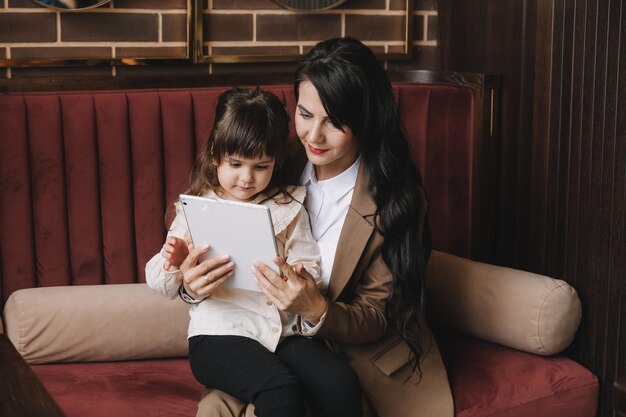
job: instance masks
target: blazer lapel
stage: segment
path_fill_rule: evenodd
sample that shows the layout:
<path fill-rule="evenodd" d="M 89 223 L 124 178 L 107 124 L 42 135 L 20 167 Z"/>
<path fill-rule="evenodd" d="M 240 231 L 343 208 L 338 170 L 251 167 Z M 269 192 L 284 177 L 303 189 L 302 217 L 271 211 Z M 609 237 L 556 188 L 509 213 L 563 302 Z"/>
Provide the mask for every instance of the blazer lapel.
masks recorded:
<path fill-rule="evenodd" d="M 376 210 L 376 206 L 368 190 L 368 180 L 365 165 L 362 160 L 359 170 L 351 202 L 339 239 L 327 294 L 334 301 L 340 294 L 349 281 L 374 230 L 374 217 Z"/>

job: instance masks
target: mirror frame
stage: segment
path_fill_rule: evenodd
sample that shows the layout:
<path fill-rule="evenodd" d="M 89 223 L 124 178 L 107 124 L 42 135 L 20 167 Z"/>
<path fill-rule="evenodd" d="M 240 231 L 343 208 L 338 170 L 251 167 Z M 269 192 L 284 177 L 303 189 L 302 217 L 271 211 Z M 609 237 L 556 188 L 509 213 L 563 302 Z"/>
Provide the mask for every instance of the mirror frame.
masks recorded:
<path fill-rule="evenodd" d="M 334 0 L 334 3 L 328 6 L 322 8 L 312 9 L 308 9 L 292 7 L 282 3 L 285 0 L 271 0 L 272 2 L 285 9 L 296 11 L 304 12 L 309 11 L 309 12 L 313 12 L 335 8 L 347 2 L 349 0 Z"/>
<path fill-rule="evenodd" d="M 237 55 L 205 55 L 203 51 L 204 42 L 203 35 L 203 4 L 204 0 L 195 0 L 194 27 L 194 39 L 192 47 L 193 51 L 192 53 L 194 63 L 206 64 L 219 63 L 256 63 L 279 62 L 291 62 L 301 60 L 305 54 L 259 54 Z M 413 30 L 413 0 L 405 0 L 404 16 L 405 22 L 404 45 L 404 50 L 400 53 L 376 53 L 377 57 L 382 60 L 409 60 L 412 56 L 412 42 L 411 42 Z M 316 13 L 316 11 L 307 11 L 292 9 L 287 9 L 301 13 Z M 278 4 L 273 0 L 273 3 Z"/>
<path fill-rule="evenodd" d="M 54 10 L 62 12 L 78 12 L 95 8 L 99 7 L 111 2 L 111 0 L 97 0 L 95 4 L 90 6 L 79 8 L 63 8 L 51 5 L 45 3 L 40 0 L 32 0 L 36 3 L 44 7 Z"/>
<path fill-rule="evenodd" d="M 92 66 L 135 66 L 158 65 L 168 65 L 194 62 L 194 51 L 193 46 L 195 35 L 193 22 L 194 22 L 196 0 L 186 0 L 187 10 L 186 14 L 187 26 L 187 44 L 185 56 L 173 58 L 143 57 L 117 58 L 69 58 L 18 58 L 0 59 L 0 68 L 37 67 L 69 67 Z M 62 13 L 79 13 L 90 10 L 93 8 L 73 10 L 68 9 L 64 10 L 49 7 L 51 11 Z M 98 7 L 108 3 L 99 4 Z"/>

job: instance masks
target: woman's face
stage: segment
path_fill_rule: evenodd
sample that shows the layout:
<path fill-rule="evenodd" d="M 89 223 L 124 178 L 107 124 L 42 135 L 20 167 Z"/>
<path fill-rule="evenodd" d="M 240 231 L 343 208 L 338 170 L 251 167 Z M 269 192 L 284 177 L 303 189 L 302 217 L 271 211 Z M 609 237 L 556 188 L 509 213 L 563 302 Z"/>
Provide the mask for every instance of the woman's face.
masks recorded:
<path fill-rule="evenodd" d="M 356 140 L 350 128 L 342 125 L 343 131 L 334 126 L 327 115 L 316 89 L 310 81 L 302 81 L 299 87 L 299 95 L 295 120 L 296 131 L 305 148 L 308 158 L 314 166 L 318 181 L 331 178 L 343 172 L 355 162 L 358 156 Z"/>

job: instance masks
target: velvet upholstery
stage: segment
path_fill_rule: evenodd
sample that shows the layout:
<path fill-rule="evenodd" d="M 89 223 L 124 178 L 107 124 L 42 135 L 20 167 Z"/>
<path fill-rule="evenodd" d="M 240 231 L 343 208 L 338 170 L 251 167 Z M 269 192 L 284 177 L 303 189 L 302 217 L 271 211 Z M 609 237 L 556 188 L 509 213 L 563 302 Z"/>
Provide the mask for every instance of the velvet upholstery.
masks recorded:
<path fill-rule="evenodd" d="M 547 358 L 506 348 L 476 339 L 438 331 L 437 336 L 450 379 L 455 405 L 455 417 L 518 417 L 539 416 L 562 417 L 587 417 L 595 415 L 598 395 L 597 378 L 578 363 L 564 357 Z M 186 359 L 103 363 L 82 363 L 51 365 L 34 365 L 33 369 L 68 417 L 109 416 L 141 417 L 146 416 L 188 417 L 194 415 L 202 388 L 193 378 Z"/>
<path fill-rule="evenodd" d="M 205 141 L 213 121 L 215 104 L 224 87 L 186 89 L 0 94 L 0 229 L 4 238 L 0 245 L 2 303 L 17 289 L 39 286 L 144 282 L 144 264 L 162 245 L 165 232 L 163 217 L 165 208 L 185 188 L 196 153 Z M 434 248 L 462 256 L 468 256 L 473 132 L 473 93 L 470 87 L 398 83 L 394 87 L 414 160 L 423 172 L 430 203 Z M 291 86 L 271 86 L 267 89 L 277 94 L 294 115 L 295 100 Z"/>
<path fill-rule="evenodd" d="M 202 387 L 194 378 L 189 367 L 187 358 L 160 360 L 36 365 L 31 367 L 67 417 L 105 416 L 142 417 L 190 417 L 195 415 Z"/>
<path fill-rule="evenodd" d="M 598 380 L 591 372 L 574 361 L 563 356 L 543 357 L 511 349 L 470 337 L 461 336 L 457 333 L 448 333 L 437 330 L 436 334 L 449 377 L 454 398 L 456 417 L 526 417 L 530 416 L 563 417 L 587 417 L 595 415 L 598 401 Z"/>

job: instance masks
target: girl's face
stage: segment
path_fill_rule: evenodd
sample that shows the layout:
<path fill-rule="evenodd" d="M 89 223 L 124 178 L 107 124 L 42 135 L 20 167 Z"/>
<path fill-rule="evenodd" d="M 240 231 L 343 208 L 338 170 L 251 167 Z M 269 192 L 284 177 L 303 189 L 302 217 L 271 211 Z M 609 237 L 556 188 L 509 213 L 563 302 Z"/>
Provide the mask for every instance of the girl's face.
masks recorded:
<path fill-rule="evenodd" d="M 218 193 L 220 197 L 229 200 L 246 202 L 252 200 L 267 187 L 270 182 L 275 164 L 274 158 L 263 156 L 259 158 L 253 159 L 244 158 L 237 155 L 225 155 L 222 161 L 217 167 L 217 175 L 221 188 Z"/>
<path fill-rule="evenodd" d="M 343 131 L 334 126 L 327 115 L 316 89 L 310 81 L 302 81 L 299 87 L 299 96 L 295 121 L 297 134 L 306 149 L 307 156 L 314 166 L 318 181 L 331 178 L 343 172 L 355 162 L 358 156 L 356 140 L 350 128 L 343 126 Z"/>

